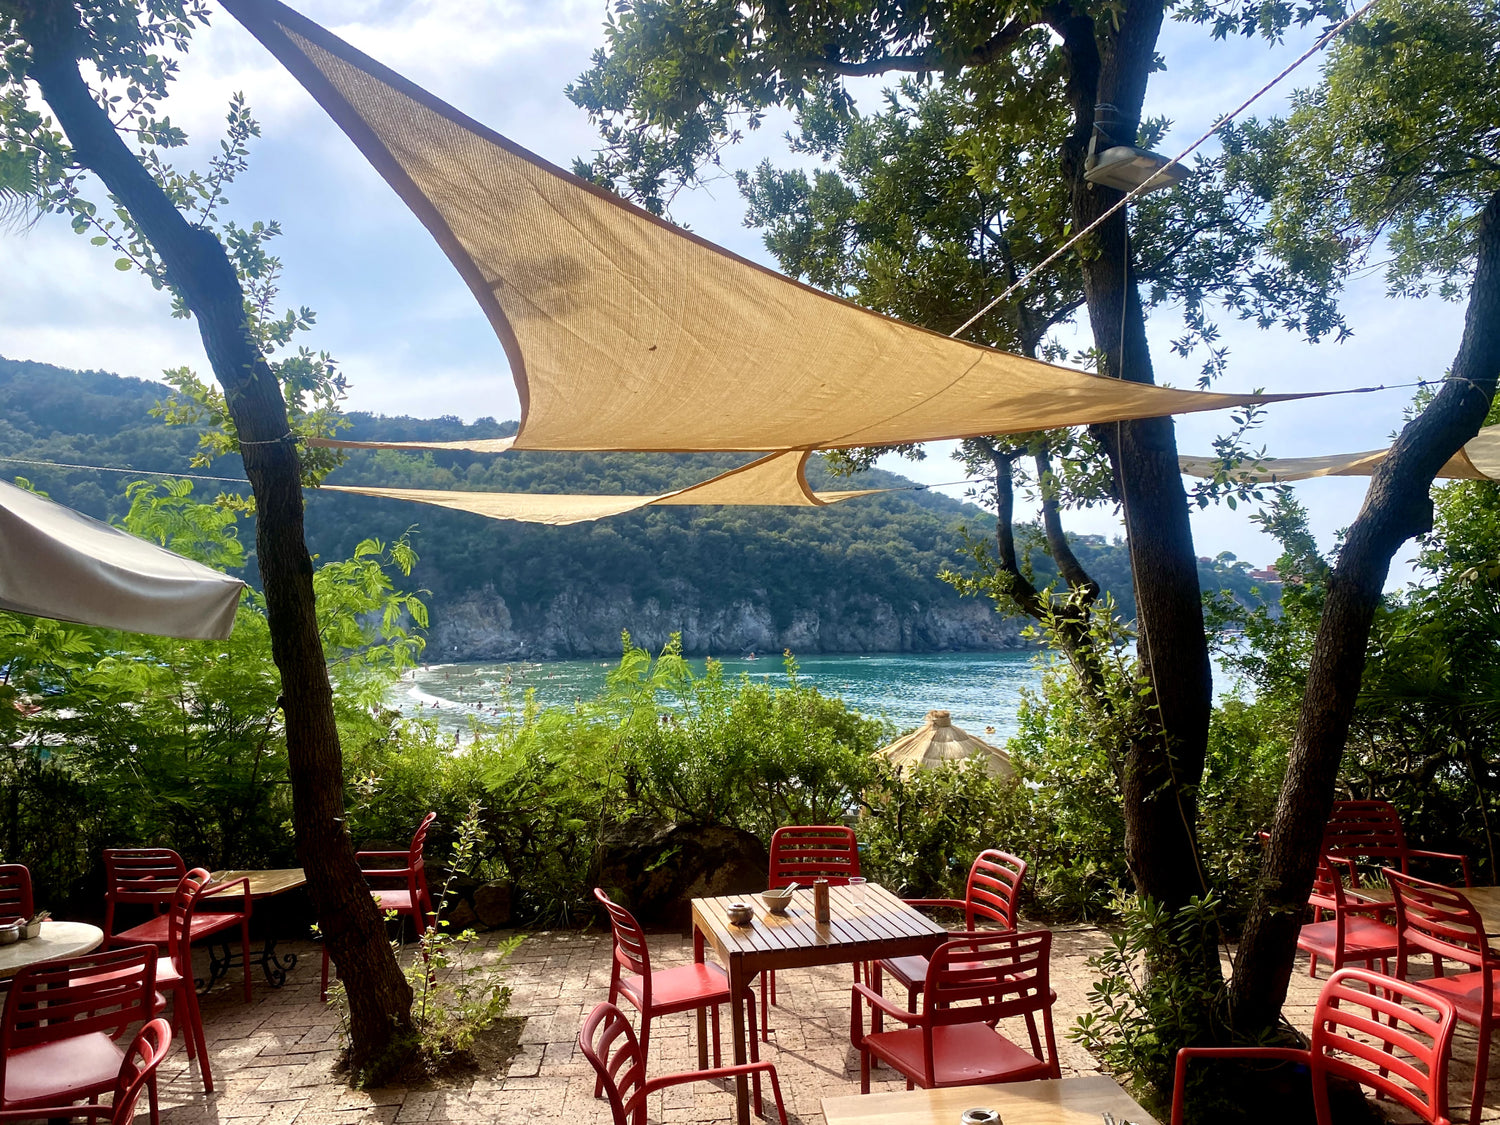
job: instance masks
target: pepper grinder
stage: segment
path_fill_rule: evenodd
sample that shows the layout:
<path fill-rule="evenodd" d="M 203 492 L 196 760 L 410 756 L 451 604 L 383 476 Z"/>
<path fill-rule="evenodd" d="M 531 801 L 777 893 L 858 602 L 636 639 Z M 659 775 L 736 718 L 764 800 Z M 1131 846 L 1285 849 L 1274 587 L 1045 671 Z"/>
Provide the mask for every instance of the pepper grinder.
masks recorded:
<path fill-rule="evenodd" d="M 830 919 L 830 906 L 829 885 L 826 879 L 820 878 L 815 880 L 813 885 L 814 895 L 815 921 L 819 923 L 828 923 Z"/>

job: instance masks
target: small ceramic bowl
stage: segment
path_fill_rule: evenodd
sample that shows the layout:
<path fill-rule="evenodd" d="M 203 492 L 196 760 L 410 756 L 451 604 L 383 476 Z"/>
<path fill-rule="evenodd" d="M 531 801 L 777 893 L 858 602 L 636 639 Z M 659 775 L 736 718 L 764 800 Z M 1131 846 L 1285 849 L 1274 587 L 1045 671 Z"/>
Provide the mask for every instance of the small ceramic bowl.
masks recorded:
<path fill-rule="evenodd" d="M 793 892 L 788 889 L 780 889 L 776 890 L 769 890 L 761 894 L 761 898 L 770 912 L 779 915 L 785 913 L 793 897 Z"/>
<path fill-rule="evenodd" d="M 22 927 L 19 922 L 0 925 L 0 946 L 12 944 L 21 940 Z"/>
<path fill-rule="evenodd" d="M 754 911 L 750 904 L 739 902 L 729 904 L 726 910 L 727 917 L 731 924 L 742 926 L 750 923 L 753 919 Z"/>

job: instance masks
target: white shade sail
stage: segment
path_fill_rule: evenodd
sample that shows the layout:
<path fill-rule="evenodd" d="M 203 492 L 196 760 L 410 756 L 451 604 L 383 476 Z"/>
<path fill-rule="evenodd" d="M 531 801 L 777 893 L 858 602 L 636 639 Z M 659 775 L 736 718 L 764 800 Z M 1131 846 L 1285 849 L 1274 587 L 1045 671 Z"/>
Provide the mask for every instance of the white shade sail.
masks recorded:
<path fill-rule="evenodd" d="M 1371 476 L 1377 466 L 1383 462 L 1389 449 L 1356 453 L 1324 455 L 1299 458 L 1263 458 L 1255 462 L 1247 461 L 1233 470 L 1233 477 L 1271 483 L 1285 483 L 1334 476 Z M 1483 480 L 1500 481 L 1500 425 L 1484 428 L 1438 471 L 1438 479 Z M 1214 477 L 1221 463 L 1214 457 L 1183 455 L 1179 459 L 1182 472 L 1189 476 Z"/>
<path fill-rule="evenodd" d="M 917 442 L 1142 418 L 1308 396 L 1219 394 L 1167 388 L 1101 377 L 944 336 L 858 307 L 732 254 L 548 163 L 434 97 L 276 0 L 225 0 L 225 5 L 303 84 L 432 233 L 473 291 L 506 351 L 523 415 L 513 448 L 540 450 L 739 451 L 818 449 Z M 495 407 L 476 401 L 475 413 L 506 408 L 497 386 Z"/>
<path fill-rule="evenodd" d="M 11 484 L 0 481 L 0 610 L 134 632 L 192 639 L 224 639 L 231 633 L 244 582 Z"/>
<path fill-rule="evenodd" d="M 652 495 L 581 495 L 530 493 L 501 493 L 460 490 L 454 491 L 366 486 L 323 486 L 322 490 L 425 503 L 497 519 L 562 526 L 605 518 L 651 506 L 738 505 L 822 507 L 856 497 L 877 494 L 891 489 L 872 489 L 814 493 L 805 479 L 805 466 L 810 454 L 802 450 L 769 455 L 688 488 Z"/>

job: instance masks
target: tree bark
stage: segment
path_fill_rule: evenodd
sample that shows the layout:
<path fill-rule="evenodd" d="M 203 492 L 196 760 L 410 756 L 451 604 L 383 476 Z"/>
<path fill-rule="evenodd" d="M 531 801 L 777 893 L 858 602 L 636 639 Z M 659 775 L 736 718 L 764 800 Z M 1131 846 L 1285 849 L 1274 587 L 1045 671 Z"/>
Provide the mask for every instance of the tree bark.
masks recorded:
<path fill-rule="evenodd" d="M 243 460 L 256 500 L 258 562 L 263 582 L 274 659 L 280 672 L 298 853 L 327 947 L 349 989 L 351 1060 L 358 1069 L 395 1060 L 413 1043 L 412 992 L 390 949 L 380 914 L 359 869 L 344 821 L 342 758 L 326 664 L 317 625 L 311 561 L 305 544 L 299 458 L 279 383 L 253 340 L 237 275 L 216 235 L 188 222 L 125 144 L 81 77 L 82 35 L 75 6 L 34 0 L 21 6 L 21 29 L 34 53 L 29 71 L 66 134 L 79 163 L 95 172 L 149 240 L 198 323 L 202 341 L 240 435 Z"/>
<path fill-rule="evenodd" d="M 1122 782 L 1126 858 L 1137 892 L 1175 910 L 1206 889 L 1197 860 L 1195 792 L 1203 771 L 1211 706 L 1212 682 L 1193 542 L 1171 418 L 1157 418 L 1095 427 L 1095 434 L 1110 456 L 1127 531 L 1136 593 L 1139 662 L 1155 706 L 1154 721 L 1126 746 Z M 1070 8 L 1057 10 L 1050 22 L 1064 42 L 1069 62 L 1068 91 L 1076 124 L 1063 150 L 1063 170 L 1072 191 L 1072 220 L 1076 230 L 1089 225 L 1121 198 L 1121 192 L 1086 183 L 1083 166 L 1099 102 L 1115 105 L 1122 123 L 1118 144 L 1134 140 L 1165 9 L 1160 0 L 1130 5 L 1118 16 L 1118 27 L 1099 42 L 1093 22 Z M 1087 244 L 1082 263 L 1085 296 L 1095 342 L 1105 373 L 1135 382 L 1154 383 L 1143 309 L 1129 249 L 1126 211 L 1122 209 L 1099 227 Z M 1194 952 L 1216 967 L 1218 959 L 1206 950 Z"/>
<path fill-rule="evenodd" d="M 1324 828 L 1332 809 L 1338 772 L 1361 683 L 1370 631 L 1394 554 L 1406 540 L 1432 529 L 1431 485 L 1442 465 L 1478 433 L 1486 418 L 1500 375 L 1500 194 L 1491 196 L 1481 217 L 1475 271 L 1460 349 L 1442 388 L 1427 407 L 1404 428 L 1374 476 L 1330 578 L 1286 774 L 1248 918 L 1229 995 L 1231 1025 L 1238 1034 L 1253 1036 L 1277 1023 L 1295 958 L 1295 943 L 1312 886 Z"/>

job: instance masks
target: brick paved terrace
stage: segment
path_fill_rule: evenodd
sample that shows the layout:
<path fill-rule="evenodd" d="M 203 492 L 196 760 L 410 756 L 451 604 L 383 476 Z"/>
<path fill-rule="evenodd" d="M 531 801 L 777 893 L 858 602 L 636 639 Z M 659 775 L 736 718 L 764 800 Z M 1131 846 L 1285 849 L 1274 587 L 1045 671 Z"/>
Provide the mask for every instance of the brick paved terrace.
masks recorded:
<path fill-rule="evenodd" d="M 524 1018 L 519 1050 L 503 1072 L 466 1071 L 431 1085 L 352 1091 L 334 1071 L 339 1039 L 335 1012 L 318 1000 L 318 947 L 307 942 L 284 946 L 302 954 L 284 989 L 271 990 L 257 974 L 254 1004 L 241 1001 L 237 972 L 205 999 L 203 1009 L 217 1090 L 205 1098 L 196 1072 L 176 1045 L 162 1072 L 162 1125 L 340 1125 L 357 1122 L 546 1123 L 608 1125 L 607 1108 L 593 1097 L 593 1076 L 575 1043 L 582 1014 L 607 996 L 611 943 L 607 933 L 556 931 L 529 934 L 510 959 L 506 978 L 513 991 L 511 1015 Z M 858 1056 L 849 1043 L 849 968 L 836 967 L 778 973 L 778 1006 L 771 1010 L 771 1041 L 761 1056 L 777 1065 L 792 1125 L 822 1125 L 821 1098 L 859 1092 Z M 1056 929 L 1052 957 L 1060 1057 L 1064 1076 L 1099 1073 L 1097 1062 L 1064 1033 L 1085 1007 L 1092 976 L 1085 960 L 1104 946 L 1105 934 L 1092 927 Z M 649 1112 L 653 1123 L 725 1122 L 733 1119 L 733 1096 L 728 1084 L 697 1083 L 659 1094 Z M 689 1069 L 696 1065 L 696 1022 L 691 1013 L 653 1021 L 650 1074 Z M 1472 1031 L 1462 1027 L 1450 1087 L 1454 1115 L 1463 1119 L 1476 1047 Z M 1305 1032 L 1318 988 L 1301 957 L 1285 1014 Z M 661 966 L 691 959 L 691 940 L 660 933 L 651 937 L 653 957 Z M 1500 1120 L 1500 1063 L 1492 1063 L 1491 1094 L 1484 1121 Z M 904 1089 L 886 1070 L 875 1070 L 874 1089 Z M 481 939 L 492 948 L 497 934 Z"/>

